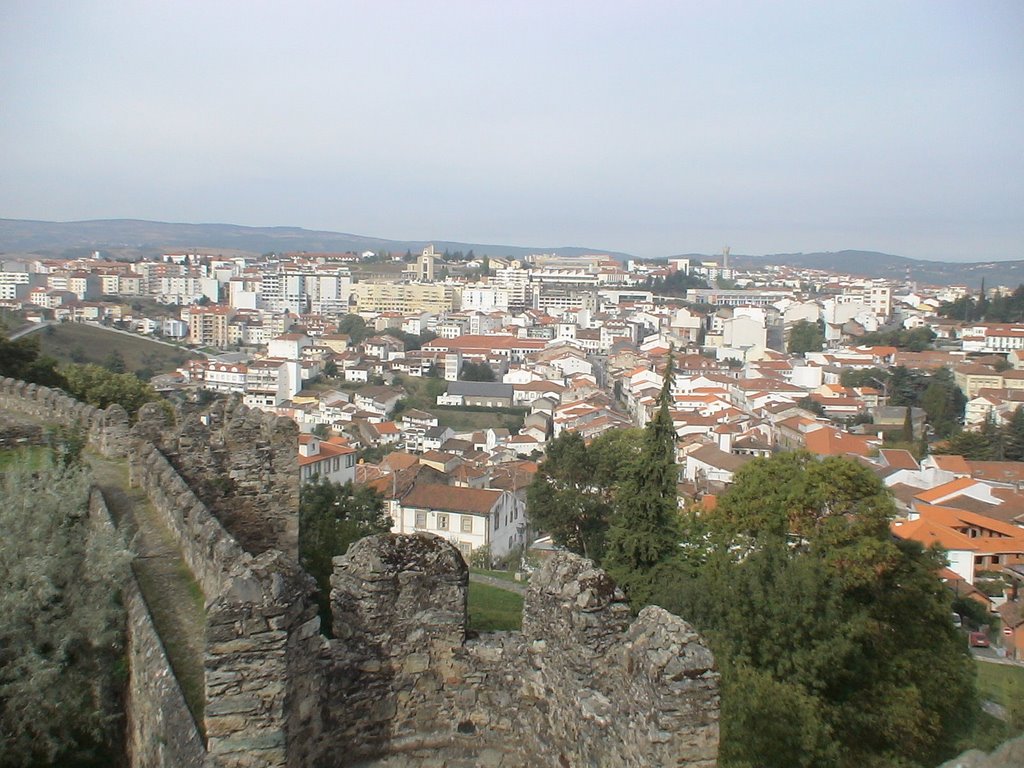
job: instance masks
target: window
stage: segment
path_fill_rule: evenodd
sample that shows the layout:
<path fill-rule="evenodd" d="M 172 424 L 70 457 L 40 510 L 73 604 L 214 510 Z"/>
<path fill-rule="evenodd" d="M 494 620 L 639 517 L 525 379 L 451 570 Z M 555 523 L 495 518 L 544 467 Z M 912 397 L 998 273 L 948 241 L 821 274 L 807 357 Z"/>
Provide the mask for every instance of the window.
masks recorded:
<path fill-rule="evenodd" d="M 464 542 L 459 542 L 458 547 L 464 559 L 468 562 L 468 559 L 472 551 L 472 545 L 468 543 Z"/>
<path fill-rule="evenodd" d="M 449 530 L 449 514 L 438 513 L 436 516 L 436 526 L 438 530 Z"/>
<path fill-rule="evenodd" d="M 500 515 L 496 512 L 493 517 L 493 524 L 494 530 L 498 530 L 500 523 Z"/>
<path fill-rule="evenodd" d="M 461 518 L 461 532 L 466 533 L 472 533 L 473 529 L 473 518 L 468 515 L 463 515 Z"/>
<path fill-rule="evenodd" d="M 418 529 L 426 528 L 426 511 L 422 510 L 415 510 L 415 518 L 414 527 Z"/>

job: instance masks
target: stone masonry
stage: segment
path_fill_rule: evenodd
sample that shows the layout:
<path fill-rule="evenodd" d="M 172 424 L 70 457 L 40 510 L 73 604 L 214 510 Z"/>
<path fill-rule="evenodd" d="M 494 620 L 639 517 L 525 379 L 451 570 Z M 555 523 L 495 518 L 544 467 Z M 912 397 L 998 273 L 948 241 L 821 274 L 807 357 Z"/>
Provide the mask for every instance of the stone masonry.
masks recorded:
<path fill-rule="evenodd" d="M 312 580 L 296 563 L 298 487 L 294 424 L 227 402 L 204 412 L 179 410 L 171 420 L 161 406 L 144 406 L 133 426 L 122 408 L 94 409 L 58 391 L 7 379 L 0 381 L 0 410 L 52 423 L 83 424 L 95 451 L 127 460 L 131 482 L 145 491 L 155 510 L 178 541 L 184 559 L 206 595 L 205 718 L 198 729 L 190 719 L 140 593 L 127 597 L 131 617 L 129 723 L 130 764 L 137 767 L 203 766 L 207 768 L 379 766 L 715 766 L 718 740 L 718 677 L 711 654 L 688 623 L 656 607 L 646 608 L 634 619 L 616 585 L 587 559 L 559 554 L 531 579 L 526 597 L 522 632 L 466 636 L 467 568 L 455 547 L 437 537 L 385 535 L 365 538 L 335 560 L 332 581 L 333 640 L 321 635 Z"/>

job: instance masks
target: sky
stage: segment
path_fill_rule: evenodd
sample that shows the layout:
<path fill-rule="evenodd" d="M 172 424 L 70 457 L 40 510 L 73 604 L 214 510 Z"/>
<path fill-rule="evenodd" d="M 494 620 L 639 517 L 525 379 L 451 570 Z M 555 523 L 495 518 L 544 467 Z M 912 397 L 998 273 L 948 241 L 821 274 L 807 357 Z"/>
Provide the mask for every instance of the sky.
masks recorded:
<path fill-rule="evenodd" d="M 479 0 L 367 0 L 363 2 L 0 0 L 0 217 L 61 221 L 110 218 L 306 227 L 388 238 L 553 247 L 575 245 L 652 257 L 691 252 L 753 254 L 864 249 L 929 260 L 1024 260 L 1024 4 L 1018 0 L 823 2 Z"/>

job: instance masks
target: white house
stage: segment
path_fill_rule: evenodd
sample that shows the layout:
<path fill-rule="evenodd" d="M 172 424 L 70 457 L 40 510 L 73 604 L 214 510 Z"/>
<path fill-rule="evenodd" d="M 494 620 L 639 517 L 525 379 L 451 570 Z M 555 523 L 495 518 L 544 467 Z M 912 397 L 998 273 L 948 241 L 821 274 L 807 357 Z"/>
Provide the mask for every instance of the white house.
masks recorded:
<path fill-rule="evenodd" d="M 337 438 L 322 440 L 311 434 L 301 434 L 299 438 L 299 461 L 300 481 L 306 482 L 318 477 L 333 482 L 341 484 L 355 480 L 356 450 L 347 445 L 340 443 Z"/>
<path fill-rule="evenodd" d="M 424 532 L 443 537 L 457 546 L 466 559 L 477 548 L 488 547 L 492 557 L 501 558 L 516 546 L 524 544 L 526 524 L 525 506 L 516 496 L 508 491 L 433 484 L 417 484 L 405 497 L 391 507 L 392 531 L 398 533 Z"/>

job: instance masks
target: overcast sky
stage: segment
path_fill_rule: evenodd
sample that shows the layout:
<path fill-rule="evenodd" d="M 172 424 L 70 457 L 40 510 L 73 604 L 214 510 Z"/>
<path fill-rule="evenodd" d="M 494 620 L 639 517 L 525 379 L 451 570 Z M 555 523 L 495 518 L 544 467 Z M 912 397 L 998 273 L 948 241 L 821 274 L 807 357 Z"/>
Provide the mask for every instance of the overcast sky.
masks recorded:
<path fill-rule="evenodd" d="M 306 227 L 398 239 L 435 239 L 537 246 L 579 245 L 649 256 L 694 252 L 771 253 L 859 248 L 919 258 L 987 260 L 1024 259 L 1024 2 L 900 2 L 694 2 L 517 0 L 314 2 L 188 2 L 0 0 L 0 217 L 57 220 L 124 218 Z"/>

